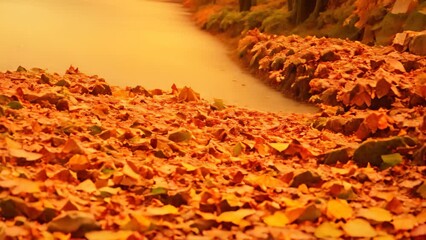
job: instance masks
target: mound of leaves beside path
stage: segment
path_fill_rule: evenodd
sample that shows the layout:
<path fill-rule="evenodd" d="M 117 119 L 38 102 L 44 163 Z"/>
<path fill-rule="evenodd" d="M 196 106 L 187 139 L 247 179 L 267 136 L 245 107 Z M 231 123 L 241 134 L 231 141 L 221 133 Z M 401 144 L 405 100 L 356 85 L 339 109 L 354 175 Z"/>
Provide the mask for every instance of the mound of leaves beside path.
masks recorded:
<path fill-rule="evenodd" d="M 183 239 L 263 239 L 366 238 L 389 239 L 413 238 L 424 239 L 426 232 L 426 199 L 424 130 L 426 125 L 425 119 L 409 112 L 394 116 L 392 120 L 372 120 L 368 112 L 363 121 L 372 132 L 367 141 L 355 134 L 345 134 L 330 129 L 333 124 L 319 124 L 336 116 L 331 107 L 316 115 L 286 115 L 253 111 L 224 105 L 219 101 L 209 103 L 203 100 L 192 89 L 172 87 L 171 91 L 147 90 L 140 86 L 123 89 L 109 85 L 97 76 L 88 76 L 71 67 L 64 75 L 49 73 L 39 69 L 27 70 L 21 67 L 17 71 L 0 73 L 0 239 Z M 375 136 L 379 130 L 397 132 L 397 135 Z M 350 122 L 350 115 L 341 116 Z"/>
<path fill-rule="evenodd" d="M 419 56 L 407 53 L 400 53 L 390 46 L 386 47 L 372 47 L 356 42 L 340 39 L 291 36 L 280 36 L 263 34 L 256 30 L 251 30 L 239 43 L 239 52 L 244 61 L 262 77 L 268 83 L 283 92 L 302 100 L 336 106 L 340 106 L 347 110 L 348 108 L 367 109 L 392 108 L 396 106 L 412 107 L 417 106 L 426 106 L 426 56 Z"/>

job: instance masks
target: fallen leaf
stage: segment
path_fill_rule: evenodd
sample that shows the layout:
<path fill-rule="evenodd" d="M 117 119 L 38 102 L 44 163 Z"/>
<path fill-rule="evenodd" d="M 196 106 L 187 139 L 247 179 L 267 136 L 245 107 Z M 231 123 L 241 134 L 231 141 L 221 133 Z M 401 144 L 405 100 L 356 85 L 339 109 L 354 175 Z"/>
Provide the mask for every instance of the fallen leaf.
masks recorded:
<path fill-rule="evenodd" d="M 341 237 L 344 233 L 342 230 L 340 230 L 337 224 L 333 222 L 323 222 L 321 225 L 316 228 L 314 233 L 315 237 L 325 239 L 337 239 Z"/>
<path fill-rule="evenodd" d="M 368 238 L 375 237 L 377 234 L 376 230 L 372 227 L 368 221 L 362 219 L 356 218 L 357 219 L 352 219 L 347 222 L 347 223 L 343 225 L 343 229 L 348 236 L 353 237 L 357 237 Z"/>
<path fill-rule="evenodd" d="M 94 184 L 92 180 L 88 179 L 79 184 L 76 188 L 76 190 L 80 190 L 88 193 L 92 193 L 97 191 L 96 185 Z"/>
<path fill-rule="evenodd" d="M 55 231 L 66 233 L 73 233 L 81 231 L 84 232 L 81 234 L 95 230 L 100 230 L 100 227 L 96 221 L 93 215 L 89 213 L 77 211 L 69 211 L 60 215 L 47 224 L 47 228 L 49 232 L 57 232 Z"/>
<path fill-rule="evenodd" d="M 19 149 L 11 148 L 13 149 L 9 149 L 9 155 L 16 158 L 23 158 L 28 161 L 34 161 L 39 159 L 43 157 L 43 155 L 38 153 L 29 152 L 23 149 Z"/>
<path fill-rule="evenodd" d="M 156 216 L 169 215 L 169 214 L 174 215 L 179 213 L 179 210 L 175 207 L 172 205 L 164 205 L 166 206 L 158 207 L 148 207 L 144 213 L 144 215 L 152 216 Z"/>
<path fill-rule="evenodd" d="M 70 159 L 67 164 L 70 170 L 75 171 L 79 171 L 86 170 L 90 165 L 90 163 L 86 155 L 74 154 Z"/>
<path fill-rule="evenodd" d="M 270 215 L 263 218 L 263 220 L 268 226 L 275 227 L 283 227 L 289 223 L 289 219 L 287 218 L 286 214 L 280 211 L 276 211 L 273 215 Z"/>
<path fill-rule="evenodd" d="M 268 187 L 273 188 L 282 187 L 286 185 L 284 182 L 272 176 L 268 175 L 257 175 L 251 174 L 246 177 L 245 176 L 245 181 L 251 185 L 254 186 L 259 186 L 263 188 L 267 188 Z"/>
<path fill-rule="evenodd" d="M 368 208 L 363 208 L 358 211 L 358 216 L 371 220 L 378 222 L 388 222 L 392 220 L 392 214 L 387 210 L 382 208 L 376 207 L 372 207 Z"/>
<path fill-rule="evenodd" d="M 418 224 L 417 221 L 416 217 L 410 214 L 403 214 L 394 217 L 392 223 L 395 229 L 398 230 L 409 230 L 416 226 Z"/>
<path fill-rule="evenodd" d="M 425 239 L 426 237 L 426 224 L 422 224 L 418 226 L 413 229 L 410 234 L 412 236 L 410 237 L 415 237 L 417 239 Z"/>
<path fill-rule="evenodd" d="M 347 202 L 346 200 L 336 199 L 328 201 L 327 206 L 327 215 L 332 218 L 339 219 L 348 219 L 352 217 L 353 213 L 353 211 L 351 207 Z"/>
<path fill-rule="evenodd" d="M 83 150 L 75 140 L 71 138 L 69 138 L 65 144 L 62 150 L 63 153 L 81 154 L 84 154 L 84 152 Z"/>
<path fill-rule="evenodd" d="M 92 231 L 85 234 L 85 237 L 89 240 L 126 240 L 133 235 L 134 232 L 132 231 L 120 230 L 118 231 L 104 230 L 102 231 Z"/>
<path fill-rule="evenodd" d="M 290 144 L 288 143 L 269 143 L 269 147 L 270 146 L 274 149 L 279 152 L 282 152 L 288 148 Z"/>
<path fill-rule="evenodd" d="M 252 209 L 241 209 L 234 211 L 230 211 L 224 212 L 219 215 L 216 220 L 219 222 L 230 222 L 235 224 L 238 225 L 242 222 L 244 218 L 251 215 L 255 213 L 256 211 Z"/>
<path fill-rule="evenodd" d="M 188 163 L 182 162 L 181 163 L 182 167 L 187 171 L 190 172 L 194 171 L 198 169 L 199 168 Z"/>
<path fill-rule="evenodd" d="M 399 164 L 403 161 L 402 156 L 398 153 L 392 153 L 394 154 L 381 155 L 382 161 L 383 161 L 380 167 L 381 169 L 385 169 L 391 167 L 392 167 Z"/>
<path fill-rule="evenodd" d="M 423 199 L 426 199 L 426 181 L 425 181 L 416 189 L 416 193 L 420 195 Z"/>

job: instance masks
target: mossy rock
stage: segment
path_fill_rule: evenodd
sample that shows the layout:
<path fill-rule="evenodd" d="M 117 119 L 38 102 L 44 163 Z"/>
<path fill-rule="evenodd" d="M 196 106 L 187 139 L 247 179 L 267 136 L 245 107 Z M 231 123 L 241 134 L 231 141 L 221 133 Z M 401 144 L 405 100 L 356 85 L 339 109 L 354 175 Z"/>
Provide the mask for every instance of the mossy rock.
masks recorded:
<path fill-rule="evenodd" d="M 355 150 L 353 158 L 357 165 L 361 167 L 366 167 L 370 162 L 370 165 L 380 167 L 383 163 L 382 156 L 392 154 L 397 149 L 401 147 L 415 146 L 417 144 L 415 140 L 409 137 L 394 137 L 392 138 L 366 141 L 363 143 Z"/>
<path fill-rule="evenodd" d="M 403 28 L 404 25 L 408 16 L 408 14 L 396 14 L 388 13 L 384 18 L 381 23 L 380 23 L 373 28 L 373 30 L 377 29 L 376 33 L 375 31 L 376 44 L 381 45 L 387 45 L 391 44 L 393 40 L 395 35 L 400 32 L 402 32 Z"/>
<path fill-rule="evenodd" d="M 404 26 L 404 30 L 418 31 L 422 31 L 426 29 L 426 1 L 423 1 L 425 2 L 419 4 L 416 9 L 416 10 L 409 14 L 409 15 Z"/>

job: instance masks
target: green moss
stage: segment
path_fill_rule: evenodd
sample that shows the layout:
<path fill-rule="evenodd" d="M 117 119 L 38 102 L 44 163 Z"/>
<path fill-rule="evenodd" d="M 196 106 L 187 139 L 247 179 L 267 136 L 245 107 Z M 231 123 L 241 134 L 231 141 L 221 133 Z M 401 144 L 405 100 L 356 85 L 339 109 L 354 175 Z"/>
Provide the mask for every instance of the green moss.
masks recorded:
<path fill-rule="evenodd" d="M 278 34 L 284 32 L 285 30 L 290 28 L 291 26 L 288 20 L 288 19 L 290 15 L 287 11 L 281 10 L 275 10 L 271 12 L 269 16 L 264 19 L 260 28 L 261 31 L 272 34 Z"/>
<path fill-rule="evenodd" d="M 231 27 L 235 25 L 238 25 L 243 23 L 243 18 L 245 14 L 246 13 L 243 13 L 235 11 L 229 11 L 225 13 L 220 23 L 220 29 L 224 31 L 228 30 Z"/>
<path fill-rule="evenodd" d="M 396 14 L 388 13 L 384 18 L 382 21 L 376 28 L 379 29 L 376 33 L 376 44 L 381 45 L 387 45 L 391 43 L 396 33 L 400 32 L 403 30 L 403 26 L 408 16 L 407 14 Z"/>
<path fill-rule="evenodd" d="M 220 25 L 225 16 L 227 15 L 229 11 L 232 11 L 228 8 L 223 8 L 225 9 L 221 9 L 219 12 L 214 14 L 210 16 L 205 26 L 207 30 L 218 29 L 220 29 Z"/>
<path fill-rule="evenodd" d="M 255 28 L 259 28 L 261 27 L 264 20 L 269 16 L 270 16 L 271 10 L 256 10 L 248 13 L 244 18 L 245 26 L 245 30 L 250 30 Z"/>
<path fill-rule="evenodd" d="M 426 28 L 426 10 L 421 10 L 426 8 L 426 1 L 418 6 L 416 11 L 412 12 L 408 17 L 403 28 L 404 30 L 421 31 L 425 30 Z"/>

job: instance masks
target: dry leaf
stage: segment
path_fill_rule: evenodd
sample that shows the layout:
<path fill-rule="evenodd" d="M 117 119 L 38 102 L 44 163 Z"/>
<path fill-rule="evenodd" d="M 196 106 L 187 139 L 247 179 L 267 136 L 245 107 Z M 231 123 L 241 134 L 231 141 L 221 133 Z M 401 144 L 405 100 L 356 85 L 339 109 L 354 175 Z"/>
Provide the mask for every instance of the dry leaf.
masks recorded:
<path fill-rule="evenodd" d="M 410 214 L 402 214 L 404 215 L 395 216 L 393 219 L 392 223 L 395 229 L 398 230 L 407 230 L 411 229 L 417 225 L 418 223 L 416 217 Z"/>
<path fill-rule="evenodd" d="M 344 226 L 343 224 L 343 229 L 348 236 L 353 237 L 362 237 L 364 238 L 375 237 L 377 234 L 376 230 L 372 227 L 368 221 L 362 219 L 356 218 L 357 219 L 352 219 L 348 221 Z"/>
<path fill-rule="evenodd" d="M 216 220 L 219 222 L 230 222 L 235 224 L 238 225 L 242 222 L 244 218 L 251 215 L 255 213 L 256 211 L 252 209 L 241 209 L 234 211 L 230 211 L 224 212 L 219 215 Z"/>
<path fill-rule="evenodd" d="M 351 218 L 353 214 L 353 210 L 352 209 L 349 205 L 346 200 L 336 199 L 334 200 L 332 200 L 328 201 L 327 206 L 327 215 L 332 218 L 339 219 L 347 219 Z"/>
<path fill-rule="evenodd" d="M 9 149 L 9 155 L 12 157 L 19 158 L 23 158 L 28 161 L 34 161 L 39 159 L 43 157 L 43 155 L 38 153 L 29 152 L 23 149 L 19 149 L 11 148 L 13 149 Z"/>
<path fill-rule="evenodd" d="M 388 211 L 385 209 L 377 207 L 371 207 L 369 208 L 364 208 L 359 210 L 358 212 L 358 216 L 371 220 L 378 222 L 388 222 L 392 220 L 392 214 Z"/>
<path fill-rule="evenodd" d="M 323 222 L 321 225 L 316 228 L 314 233 L 315 237 L 325 239 L 337 239 L 341 237 L 344 233 L 342 230 L 340 230 L 337 224 L 332 222 Z"/>
<path fill-rule="evenodd" d="M 280 211 L 276 211 L 273 215 L 270 215 L 263 218 L 263 220 L 268 226 L 277 227 L 283 227 L 289 223 L 289 219 L 287 218 L 286 214 Z"/>
<path fill-rule="evenodd" d="M 155 216 L 170 215 L 168 214 L 174 215 L 179 213 L 178 209 L 172 205 L 166 205 L 162 207 L 148 207 L 144 213 L 146 215 L 151 216 Z"/>

